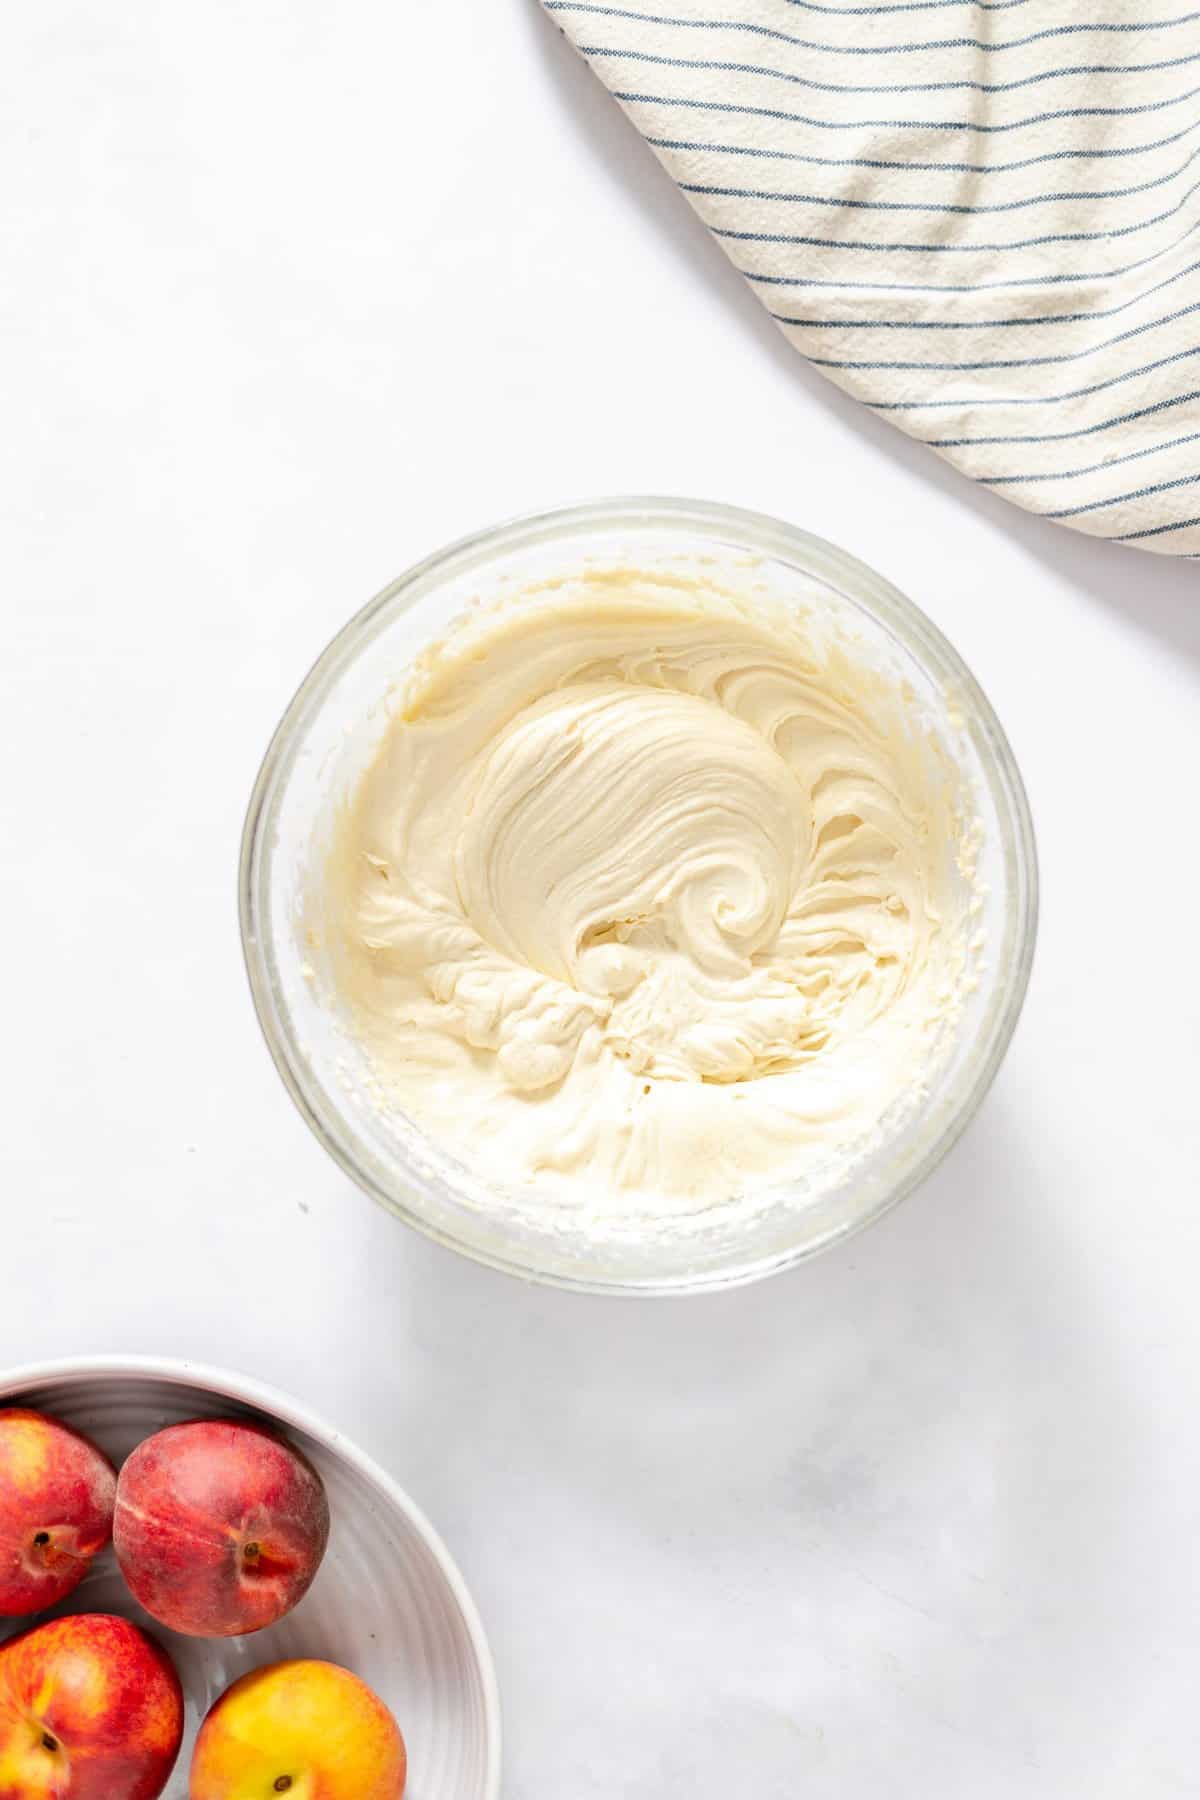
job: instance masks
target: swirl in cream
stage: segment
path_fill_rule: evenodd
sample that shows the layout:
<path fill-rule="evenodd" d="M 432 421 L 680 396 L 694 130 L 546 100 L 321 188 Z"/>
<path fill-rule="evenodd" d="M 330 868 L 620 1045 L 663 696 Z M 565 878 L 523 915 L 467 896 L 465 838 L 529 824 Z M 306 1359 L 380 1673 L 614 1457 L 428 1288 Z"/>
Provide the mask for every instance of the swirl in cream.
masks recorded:
<path fill-rule="evenodd" d="M 695 576 L 603 569 L 471 615 L 420 660 L 371 764 L 340 819 L 325 885 L 337 982 L 382 1089 L 448 1149 L 513 1190 L 544 1190 L 561 1203 L 653 1214 L 693 1210 L 848 1152 L 923 1075 L 955 1014 L 968 974 L 974 835 L 952 758 L 902 685 L 839 638 L 764 600 L 753 605 Z"/>

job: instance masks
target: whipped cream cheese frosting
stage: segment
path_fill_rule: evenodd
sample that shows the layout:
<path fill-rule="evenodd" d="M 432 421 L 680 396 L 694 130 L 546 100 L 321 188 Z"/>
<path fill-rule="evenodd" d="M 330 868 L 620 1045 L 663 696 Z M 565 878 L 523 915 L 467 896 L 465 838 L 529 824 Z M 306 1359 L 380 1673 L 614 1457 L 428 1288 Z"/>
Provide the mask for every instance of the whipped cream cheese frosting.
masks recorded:
<path fill-rule="evenodd" d="M 598 568 L 471 612 L 408 673 L 383 738 L 339 816 L 322 882 L 323 931 L 339 998 L 368 1060 L 375 1095 L 400 1108 L 443 1148 L 509 1193 L 596 1215 L 660 1217 L 695 1212 L 852 1156 L 895 1111 L 916 1103 L 949 1039 L 972 976 L 979 830 L 950 750 L 897 674 L 875 664 L 862 645 L 793 608 L 725 589 L 703 572 Z"/>

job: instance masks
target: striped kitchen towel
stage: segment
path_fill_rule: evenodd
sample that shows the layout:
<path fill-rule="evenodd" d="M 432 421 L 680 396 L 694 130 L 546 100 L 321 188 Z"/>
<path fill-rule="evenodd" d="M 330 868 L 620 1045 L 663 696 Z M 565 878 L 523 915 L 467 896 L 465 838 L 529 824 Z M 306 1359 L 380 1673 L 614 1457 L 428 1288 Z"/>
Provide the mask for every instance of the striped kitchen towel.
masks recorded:
<path fill-rule="evenodd" d="M 1094 535 L 1178 556 L 1200 555 L 1200 13 L 1179 0 L 883 0 L 543 0 L 543 4 L 621 104 L 783 331 L 817 369 L 971 476 L 1033 511 Z"/>

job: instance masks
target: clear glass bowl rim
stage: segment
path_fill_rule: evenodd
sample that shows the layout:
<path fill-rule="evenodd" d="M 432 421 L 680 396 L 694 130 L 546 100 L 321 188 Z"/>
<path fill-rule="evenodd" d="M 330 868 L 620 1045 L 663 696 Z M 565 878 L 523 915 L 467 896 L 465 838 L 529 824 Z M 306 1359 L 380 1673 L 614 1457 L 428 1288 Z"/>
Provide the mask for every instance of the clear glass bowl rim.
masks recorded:
<path fill-rule="evenodd" d="M 310 1130 L 348 1177 L 393 1215 L 442 1246 L 511 1275 L 571 1291 L 660 1297 L 717 1291 L 748 1284 L 807 1260 L 880 1219 L 929 1176 L 961 1136 L 988 1092 L 1011 1041 L 1027 991 L 1037 935 L 1039 884 L 1036 842 L 1026 790 L 1004 730 L 977 679 L 940 629 L 903 593 L 861 560 L 826 540 L 768 515 L 719 503 L 673 497 L 633 496 L 594 500 L 517 517 L 462 537 L 412 566 L 368 601 L 331 640 L 302 681 L 270 740 L 252 790 L 242 836 L 239 872 L 239 916 L 244 961 L 259 1024 L 279 1075 Z M 795 562 L 835 585 L 894 632 L 923 669 L 955 685 L 978 754 L 1006 799 L 1011 837 L 1001 846 L 1015 897 L 1012 950 L 1003 976 L 1001 1004 L 991 1010 L 989 1028 L 957 1077 L 948 1118 L 941 1132 L 877 1203 L 808 1243 L 730 1267 L 664 1278 L 576 1276 L 490 1251 L 439 1227 L 381 1183 L 356 1153 L 355 1140 L 333 1113 L 288 1026 L 267 919 L 275 827 L 288 776 L 309 726 L 336 680 L 390 624 L 393 615 L 437 583 L 461 577 L 503 555 L 600 530 L 682 527 L 749 552 Z"/>

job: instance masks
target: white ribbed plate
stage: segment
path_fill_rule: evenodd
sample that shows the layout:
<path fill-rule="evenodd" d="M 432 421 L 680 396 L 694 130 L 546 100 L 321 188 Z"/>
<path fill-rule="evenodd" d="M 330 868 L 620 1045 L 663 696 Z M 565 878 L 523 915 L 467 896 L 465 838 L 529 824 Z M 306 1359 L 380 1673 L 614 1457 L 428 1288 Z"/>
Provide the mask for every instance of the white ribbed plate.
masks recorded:
<path fill-rule="evenodd" d="M 499 1694 L 487 1641 L 464 1582 L 435 1532 L 399 1487 L 363 1454 L 296 1402 L 245 1378 L 197 1365 L 138 1358 L 83 1358 L 0 1374 L 0 1405 L 25 1404 L 55 1414 L 96 1441 L 118 1466 L 139 1441 L 165 1425 L 190 1418 L 247 1414 L 280 1426 L 317 1467 L 328 1490 L 333 1525 L 327 1555 L 308 1595 L 286 1620 L 250 1637 L 202 1642 L 165 1631 L 141 1612 L 121 1580 L 110 1550 L 69 1600 L 31 1623 L 61 1614 L 97 1611 L 121 1614 L 152 1630 L 176 1661 L 187 1699 L 186 1735 L 179 1763 L 165 1792 L 166 1800 L 187 1800 L 187 1773 L 196 1729 L 208 1706 L 240 1675 L 269 1661 L 298 1656 L 325 1658 L 350 1668 L 376 1690 L 396 1714 L 408 1746 L 410 1771 L 406 1800 L 497 1800 L 500 1789 Z M 0 1621 L 0 1641 L 24 1627 L 25 1621 Z"/>

